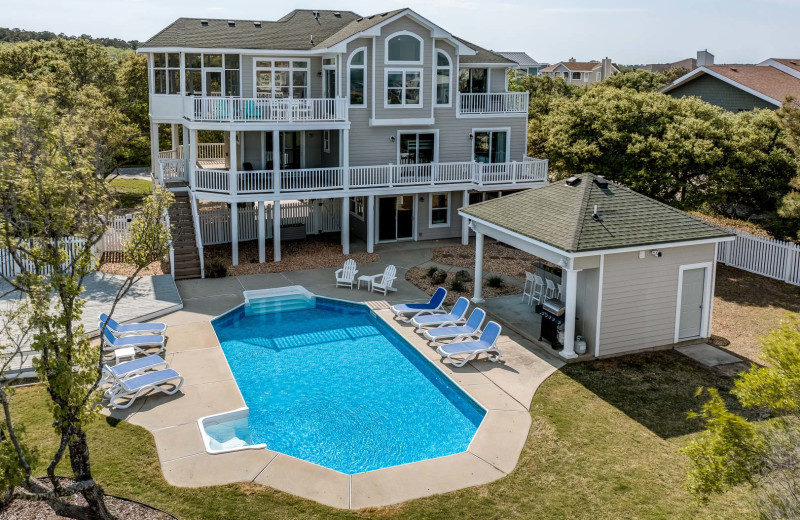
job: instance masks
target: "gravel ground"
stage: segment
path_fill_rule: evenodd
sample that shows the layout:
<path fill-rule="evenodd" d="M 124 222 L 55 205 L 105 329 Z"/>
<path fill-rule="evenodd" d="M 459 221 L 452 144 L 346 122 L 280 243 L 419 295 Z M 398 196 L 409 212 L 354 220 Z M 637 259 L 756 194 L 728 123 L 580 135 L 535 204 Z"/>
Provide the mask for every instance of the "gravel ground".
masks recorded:
<path fill-rule="evenodd" d="M 105 273 L 128 276 L 134 272 L 134 265 L 123 263 L 123 258 L 121 253 L 105 253 L 98 270 Z M 140 276 L 152 276 L 170 273 L 169 259 L 152 263 L 140 272 Z"/>
<path fill-rule="evenodd" d="M 204 251 L 206 262 L 210 258 L 220 258 L 227 267 L 229 276 L 283 272 L 322 268 L 341 267 L 345 259 L 352 258 L 359 264 L 374 262 L 380 258 L 377 254 L 359 253 L 343 256 L 341 247 L 339 234 L 311 236 L 304 240 L 281 243 L 281 262 L 273 262 L 269 261 L 262 264 L 258 264 L 258 247 L 257 240 L 239 243 L 239 266 L 232 267 L 230 244 L 222 244 L 204 247 Z M 270 260 L 273 256 L 272 244 L 268 240 L 266 247 L 266 258 Z"/>
<path fill-rule="evenodd" d="M 514 277 L 524 278 L 524 272 L 533 270 L 533 261 L 543 261 L 534 256 L 511 247 L 500 243 L 484 243 L 484 271 L 503 274 Z M 474 246 L 470 245 L 466 246 L 460 245 L 433 249 L 433 262 L 457 267 L 474 268 Z"/>
<path fill-rule="evenodd" d="M 143 505 L 109 496 L 106 500 L 106 504 L 111 513 L 121 520 L 174 520 L 173 516 L 158 510 L 153 509 Z M 6 509 L 0 513 L 0 520 L 59 520 L 66 518 L 54 514 L 52 510 L 46 503 L 21 500 L 16 500 Z M 82 505 L 86 503 L 82 496 L 76 495 L 70 499 L 69 503 Z M 60 479 L 65 485 L 70 482 L 69 479 Z M 46 483 L 44 478 L 39 480 Z"/>
<path fill-rule="evenodd" d="M 426 268 L 415 267 L 409 270 L 406 275 L 406 279 L 414 285 L 424 291 L 429 295 L 433 295 L 434 291 L 441 286 L 432 284 Z M 473 293 L 474 283 L 470 282 L 464 283 L 464 291 L 458 292 L 451 289 L 451 285 L 456 273 L 448 273 L 445 283 L 441 285 L 449 291 L 445 303 L 452 306 L 459 297 L 464 296 L 468 298 L 472 297 Z M 489 287 L 484 279 L 483 290 L 483 294 L 484 298 L 495 297 L 522 293 L 521 287 L 504 283 L 501 287 L 497 288 Z"/>

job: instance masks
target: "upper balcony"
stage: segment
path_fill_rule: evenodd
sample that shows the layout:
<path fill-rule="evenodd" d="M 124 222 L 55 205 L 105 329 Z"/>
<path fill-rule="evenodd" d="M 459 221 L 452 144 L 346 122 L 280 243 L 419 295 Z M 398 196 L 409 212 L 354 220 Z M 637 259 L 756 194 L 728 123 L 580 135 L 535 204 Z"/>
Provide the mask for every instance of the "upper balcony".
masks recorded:
<path fill-rule="evenodd" d="M 304 122 L 346 122 L 348 118 L 346 99 L 342 98 L 307 99 L 283 98 L 197 97 L 191 96 L 184 99 L 184 117 L 191 121 L 216 122 L 268 122 L 281 123 Z"/>
<path fill-rule="evenodd" d="M 457 108 L 459 117 L 515 116 L 516 115 L 527 116 L 529 107 L 529 92 L 519 92 L 483 93 L 458 93 L 458 99 Z"/>

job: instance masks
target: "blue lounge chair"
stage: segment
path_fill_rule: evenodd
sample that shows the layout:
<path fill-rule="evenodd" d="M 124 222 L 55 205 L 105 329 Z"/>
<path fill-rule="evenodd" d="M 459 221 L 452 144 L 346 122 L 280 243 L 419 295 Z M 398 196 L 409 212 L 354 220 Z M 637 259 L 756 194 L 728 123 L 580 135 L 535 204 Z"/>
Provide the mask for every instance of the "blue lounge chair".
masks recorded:
<path fill-rule="evenodd" d="M 162 357 L 155 355 L 149 355 L 113 366 L 103 365 L 102 370 L 101 385 L 108 383 L 117 383 L 125 379 L 140 375 L 151 370 L 158 368 L 169 368 L 168 364 Z"/>
<path fill-rule="evenodd" d="M 113 351 L 121 348 L 132 347 L 137 351 L 146 354 L 146 349 L 154 347 L 159 347 L 158 353 L 164 350 L 166 337 L 162 335 L 142 335 L 119 337 L 115 337 L 107 327 L 103 333 L 105 341 L 104 351 Z"/>
<path fill-rule="evenodd" d="M 122 409 L 130 407 L 141 394 L 155 389 L 168 395 L 172 395 L 178 392 L 182 386 L 184 379 L 180 374 L 173 369 L 165 369 L 151 372 L 121 381 L 110 388 L 105 394 L 109 401 L 109 407 L 113 408 Z M 117 401 L 121 399 L 128 399 L 121 404 Z M 165 387 L 168 383 L 171 387 Z"/>
<path fill-rule="evenodd" d="M 478 337 L 481 333 L 480 328 L 486 316 L 485 312 L 481 308 L 476 308 L 471 313 L 465 325 L 455 326 L 448 326 L 429 329 L 424 332 L 424 337 L 431 341 L 434 345 L 438 345 L 440 341 L 447 339 L 453 340 L 453 342 L 462 340 L 467 338 Z"/>
<path fill-rule="evenodd" d="M 99 318 L 99 323 L 98 327 L 101 328 L 105 322 L 107 328 L 116 336 L 122 336 L 142 334 L 163 334 L 166 330 L 167 326 L 162 323 L 143 323 L 121 324 L 112 318 L 110 318 L 104 313 L 100 313 Z"/>
<path fill-rule="evenodd" d="M 466 314 L 469 307 L 469 300 L 464 297 L 460 297 L 456 302 L 450 313 L 445 314 L 427 315 L 417 315 L 410 320 L 413 325 L 419 329 L 426 327 L 440 327 L 464 324 L 466 320 Z"/>
<path fill-rule="evenodd" d="M 439 287 L 427 303 L 420 303 L 400 304 L 392 306 L 390 310 L 398 317 L 409 315 L 418 316 L 429 314 L 435 314 L 444 313 L 443 304 L 447 295 L 447 290 L 441 287 Z"/>
<path fill-rule="evenodd" d="M 495 344 L 501 331 L 500 325 L 493 321 L 489 321 L 483 332 L 478 340 L 451 343 L 437 347 L 437 353 L 448 360 L 456 367 L 461 367 L 471 360 L 482 354 L 486 354 L 490 361 L 496 362 L 502 359 L 502 354 L 499 348 Z M 461 360 L 455 359 L 456 357 L 461 358 Z"/>

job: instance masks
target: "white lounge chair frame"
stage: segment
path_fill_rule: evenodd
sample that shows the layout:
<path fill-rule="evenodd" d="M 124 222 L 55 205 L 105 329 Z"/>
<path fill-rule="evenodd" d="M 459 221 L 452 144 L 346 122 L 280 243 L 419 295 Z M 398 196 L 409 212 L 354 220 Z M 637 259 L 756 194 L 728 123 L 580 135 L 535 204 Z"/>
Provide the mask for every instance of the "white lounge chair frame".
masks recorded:
<path fill-rule="evenodd" d="M 155 373 L 164 372 L 163 377 L 150 383 L 134 389 L 127 389 L 126 386 L 136 381 L 136 377 L 129 379 L 120 382 L 114 385 L 105 392 L 105 397 L 108 399 L 110 408 L 119 409 L 125 409 L 130 407 L 140 395 L 151 390 L 156 390 L 164 393 L 168 395 L 173 395 L 180 390 L 184 382 L 184 378 L 173 369 L 167 369 L 140 375 L 138 377 L 144 377 Z M 174 380 L 178 380 L 177 384 L 173 383 L 174 388 L 168 390 L 162 386 L 168 384 Z M 119 405 L 116 401 L 120 399 L 128 399 L 128 401 Z"/>
<path fill-rule="evenodd" d="M 357 269 L 357 264 L 353 259 L 349 259 L 344 262 L 343 268 L 338 269 L 335 273 L 336 283 L 336 287 L 348 287 L 352 289 L 356 279 Z"/>
<path fill-rule="evenodd" d="M 417 332 L 421 333 L 425 327 L 442 327 L 460 325 L 466 323 L 466 315 L 470 304 L 468 299 L 464 297 L 460 297 L 454 305 L 449 313 L 424 316 L 415 316 L 409 321 L 417 328 Z"/>
<path fill-rule="evenodd" d="M 114 384 L 119 382 L 157 369 L 166 369 L 170 368 L 168 363 L 162 358 L 156 355 L 150 355 L 117 365 L 110 367 L 107 365 L 103 365 L 100 386 L 110 383 Z M 126 365 L 138 367 L 130 370 L 125 370 Z M 119 373 L 115 373 L 114 368 L 118 371 L 121 369 L 125 371 Z M 147 364 L 143 366 L 143 360 L 150 360 Z"/>
<path fill-rule="evenodd" d="M 465 325 L 455 326 L 448 326 L 425 330 L 422 335 L 435 346 L 438 346 L 442 340 L 450 340 L 450 342 L 455 342 L 478 337 L 481 333 L 480 329 L 486 316 L 485 311 L 479 308 L 474 308 Z"/>
<path fill-rule="evenodd" d="M 442 287 L 438 287 L 427 303 L 421 303 L 399 304 L 391 306 L 390 309 L 397 318 L 404 318 L 408 315 L 412 315 L 406 320 L 419 316 L 434 314 L 442 314 L 448 312 L 444 309 L 443 305 L 447 295 L 447 290 Z"/>
<path fill-rule="evenodd" d="M 500 325 L 493 321 L 490 321 L 485 328 L 479 339 L 474 341 L 459 342 L 442 345 L 437 348 L 437 353 L 448 360 L 454 367 L 462 367 L 471 360 L 476 358 L 481 354 L 485 354 L 490 361 L 497 362 L 502 359 L 502 353 L 496 345 L 497 340 L 501 331 Z M 460 360 L 455 358 L 465 356 L 464 358 Z"/>

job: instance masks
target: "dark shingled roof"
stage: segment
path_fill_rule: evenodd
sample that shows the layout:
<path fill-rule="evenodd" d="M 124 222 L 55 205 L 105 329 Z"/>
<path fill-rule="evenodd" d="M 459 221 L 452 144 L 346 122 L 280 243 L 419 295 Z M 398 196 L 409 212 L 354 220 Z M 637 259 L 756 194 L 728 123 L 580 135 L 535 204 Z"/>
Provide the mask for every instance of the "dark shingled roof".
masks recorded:
<path fill-rule="evenodd" d="M 227 19 L 180 18 L 142 44 L 139 48 L 167 47 L 278 50 L 301 50 L 326 49 L 407 10 L 403 8 L 364 17 L 349 11 L 320 10 L 319 24 L 313 17 L 314 10 L 296 9 L 276 21 L 262 21 L 260 28 L 255 26 L 254 20 L 234 20 L 236 26 L 230 27 Z M 474 56 L 461 56 L 460 63 L 514 64 L 511 60 L 464 40 L 457 39 L 478 53 Z M 202 19 L 208 21 L 207 27 L 201 24 Z M 314 42 L 312 46 L 311 40 L 312 34 Z"/>
<path fill-rule="evenodd" d="M 488 222 L 568 252 L 582 252 L 726 237 L 732 235 L 724 229 L 614 183 L 609 183 L 608 188 L 602 190 L 594 181 L 597 176 L 588 173 L 578 176 L 581 182 L 576 186 L 567 186 L 563 181 L 461 208 L 466 215 Z M 593 219 L 593 209 L 597 204 L 600 221 Z"/>

